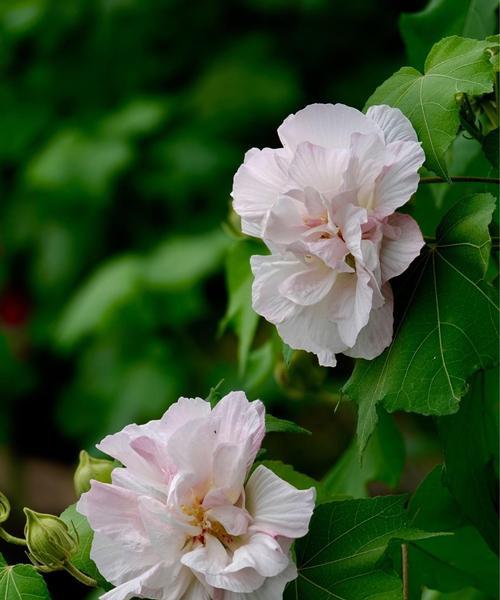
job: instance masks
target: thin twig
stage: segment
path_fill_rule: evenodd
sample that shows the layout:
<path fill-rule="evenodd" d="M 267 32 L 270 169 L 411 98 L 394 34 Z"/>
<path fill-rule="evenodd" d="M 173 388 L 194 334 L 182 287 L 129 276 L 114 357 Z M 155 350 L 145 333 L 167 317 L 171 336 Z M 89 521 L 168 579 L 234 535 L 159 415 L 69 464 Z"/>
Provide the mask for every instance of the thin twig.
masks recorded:
<path fill-rule="evenodd" d="M 402 553 L 402 569 L 403 591 L 403 600 L 409 600 L 409 576 L 408 553 L 408 545 L 403 543 L 401 547 Z"/>
<path fill-rule="evenodd" d="M 420 177 L 420 183 L 449 183 L 450 181 L 454 183 L 465 182 L 471 182 L 491 184 L 500 185 L 500 178 L 494 178 L 478 176 L 450 176 L 449 181 L 443 178 L 435 176 L 437 177 Z"/>

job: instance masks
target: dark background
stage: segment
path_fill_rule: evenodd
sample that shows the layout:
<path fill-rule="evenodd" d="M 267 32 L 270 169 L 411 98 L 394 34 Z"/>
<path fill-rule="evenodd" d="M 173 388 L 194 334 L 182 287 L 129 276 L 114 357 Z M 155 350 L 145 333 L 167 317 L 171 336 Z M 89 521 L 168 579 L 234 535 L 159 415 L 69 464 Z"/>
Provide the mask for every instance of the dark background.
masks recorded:
<path fill-rule="evenodd" d="M 338 409 L 338 383 L 351 366 L 346 360 L 334 374 L 316 367 L 314 359 L 302 355 L 285 376 L 279 367 L 260 373 L 238 373 L 235 335 L 229 330 L 217 339 L 217 326 L 227 307 L 223 257 L 232 240 L 220 227 L 229 214 L 232 177 L 249 147 L 277 146 L 276 128 L 287 115 L 312 102 L 342 102 L 360 108 L 376 86 L 406 61 L 397 23 L 401 12 L 422 9 L 424 1 L 323 0 L 4 0 L 0 5 L 0 313 L 0 485 L 14 505 L 13 531 L 22 529 L 21 509 L 25 504 L 41 511 L 57 513 L 74 500 L 71 475 L 79 448 L 90 448 L 106 433 L 159 416 L 180 395 L 203 397 L 223 377 L 225 390 L 243 387 L 252 398 L 262 397 L 275 415 L 294 419 L 313 431 L 313 439 L 276 434 L 269 442 L 269 456 L 284 459 L 312 476 L 321 477 L 350 441 L 355 422 L 352 407 L 343 403 Z M 409 459 L 400 488 L 411 489 L 437 457 L 432 432 L 419 419 L 401 418 Z M 53 598 L 76 598 L 85 593 L 62 574 L 48 576 Z M 261 322 L 254 346 L 258 349 L 270 330 Z M 20 558 L 2 546 L 9 558 Z"/>

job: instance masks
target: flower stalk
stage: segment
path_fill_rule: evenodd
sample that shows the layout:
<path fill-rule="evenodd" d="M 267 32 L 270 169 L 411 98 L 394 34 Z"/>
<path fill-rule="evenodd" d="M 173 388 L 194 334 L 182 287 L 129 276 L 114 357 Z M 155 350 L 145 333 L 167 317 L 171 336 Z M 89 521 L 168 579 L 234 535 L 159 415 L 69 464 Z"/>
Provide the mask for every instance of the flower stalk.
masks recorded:
<path fill-rule="evenodd" d="M 477 176 L 453 176 L 449 178 L 449 180 L 436 176 L 430 177 L 420 177 L 420 184 L 447 183 L 451 182 L 454 183 L 464 183 L 468 182 L 475 183 L 482 183 L 500 185 L 500 178 L 496 178 Z"/>

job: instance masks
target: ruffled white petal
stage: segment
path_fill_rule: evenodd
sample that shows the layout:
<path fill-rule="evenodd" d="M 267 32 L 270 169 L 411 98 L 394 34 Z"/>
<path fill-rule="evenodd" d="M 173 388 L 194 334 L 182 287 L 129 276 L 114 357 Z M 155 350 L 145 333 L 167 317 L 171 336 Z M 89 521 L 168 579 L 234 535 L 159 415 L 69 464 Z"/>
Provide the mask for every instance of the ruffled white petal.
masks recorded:
<path fill-rule="evenodd" d="M 304 306 L 314 305 L 320 302 L 330 291 L 335 281 L 337 275 L 335 271 L 327 266 L 321 261 L 315 261 L 314 265 L 303 265 L 303 270 L 297 271 L 291 275 L 281 283 L 278 290 L 281 295 L 297 305 Z"/>
<path fill-rule="evenodd" d="M 181 397 L 173 404 L 172 404 L 160 420 L 162 437 L 169 437 L 182 426 L 195 420 L 207 418 L 211 412 L 210 404 L 201 398 L 189 398 Z"/>
<path fill-rule="evenodd" d="M 280 600 L 283 596 L 286 585 L 297 577 L 297 572 L 295 564 L 290 560 L 288 567 L 277 576 L 266 579 L 261 587 L 253 592 L 246 594 L 242 594 L 226 591 L 216 599 L 218 600 Z"/>
<path fill-rule="evenodd" d="M 235 443 L 243 445 L 248 441 L 250 453 L 247 457 L 247 467 L 251 466 L 260 447 L 265 434 L 265 407 L 260 400 L 249 402 L 244 392 L 240 391 L 235 391 L 229 393 L 220 400 L 212 411 L 211 419 L 215 427 L 217 443 Z"/>
<path fill-rule="evenodd" d="M 316 354 L 320 365 L 333 367 L 336 363 L 335 354 L 343 352 L 347 347 L 339 335 L 338 323 L 329 319 L 330 299 L 329 297 L 318 304 L 310 307 L 305 307 L 294 317 L 276 325 L 281 338 L 291 347 Z"/>
<path fill-rule="evenodd" d="M 294 150 L 300 143 L 307 142 L 326 148 L 348 148 L 352 132 L 367 133 L 378 133 L 379 129 L 375 124 L 358 110 L 341 104 L 312 104 L 286 118 L 278 130 L 279 137 L 285 147 Z"/>
<path fill-rule="evenodd" d="M 378 356 L 388 347 L 391 342 L 393 333 L 393 300 L 392 291 L 390 285 L 386 284 L 383 289 L 385 302 L 380 308 L 372 310 L 369 320 L 366 326 L 361 330 L 353 347 L 345 351 L 344 354 L 356 358 L 362 358 L 370 360 Z"/>
<path fill-rule="evenodd" d="M 287 153 L 282 150 L 275 150 L 267 148 L 260 150 L 254 148 L 246 153 L 244 162 L 235 175 L 233 183 L 232 197 L 234 210 L 242 217 L 242 231 L 249 235 L 260 236 L 264 217 L 279 196 L 288 189 L 287 185 L 288 179 L 286 168 L 287 164 Z"/>
<path fill-rule="evenodd" d="M 272 536 L 255 532 L 250 538 L 247 543 L 236 549 L 230 563 L 224 570 L 224 574 L 237 573 L 241 570 L 251 568 L 264 577 L 272 577 L 277 575 L 286 569 L 289 563 L 289 555 L 284 553 L 280 545 Z"/>
<path fill-rule="evenodd" d="M 386 144 L 399 141 L 419 142 L 415 131 L 411 123 L 398 108 L 390 107 L 386 105 L 371 106 L 367 111 L 366 116 L 380 127 L 384 135 Z"/>
<path fill-rule="evenodd" d="M 286 278 L 303 268 L 303 262 L 292 256 L 251 256 L 251 267 L 255 278 L 252 287 L 252 305 L 255 311 L 266 318 L 269 322 L 279 323 L 288 319 L 297 313 L 300 307 L 279 293 L 279 287 Z"/>
<path fill-rule="evenodd" d="M 383 218 L 393 213 L 398 208 L 405 204 L 417 190 L 419 179 L 418 169 L 424 164 L 425 156 L 419 144 L 408 142 L 397 142 L 391 145 L 391 151 L 393 155 L 392 165 L 387 166 L 377 182 L 374 194 L 373 212 L 379 218 Z"/>
<path fill-rule="evenodd" d="M 355 281 L 355 288 L 352 296 L 351 313 L 344 319 L 338 320 L 338 329 L 340 337 L 347 347 L 352 347 L 356 341 L 358 335 L 361 330 L 368 322 L 372 306 L 372 301 L 373 291 L 370 285 L 370 275 L 364 268 L 358 265 L 355 279 L 350 277 L 349 282 Z"/>
<path fill-rule="evenodd" d="M 205 534 L 204 544 L 199 546 L 193 550 L 184 554 L 181 559 L 181 562 L 192 570 L 202 575 L 206 578 L 207 582 L 213 585 L 210 581 L 208 577 L 220 573 L 226 567 L 229 562 L 229 557 L 227 551 L 218 539 L 211 535 Z"/>
<path fill-rule="evenodd" d="M 301 143 L 297 146 L 295 154 L 289 168 L 289 175 L 291 180 L 296 186 L 299 189 L 311 188 L 321 193 L 332 194 L 337 192 L 341 189 L 344 177 L 344 173 L 347 168 L 349 160 L 349 153 L 347 150 L 331 149 L 305 141 Z"/>
<path fill-rule="evenodd" d="M 380 258 L 382 281 L 385 282 L 403 273 L 420 253 L 420 251 L 424 245 L 423 237 L 418 225 L 412 217 L 403 214 L 395 213 L 388 218 L 388 224 L 390 227 L 390 234 L 385 236 L 381 245 Z"/>
<path fill-rule="evenodd" d="M 265 532 L 275 536 L 282 536 L 290 538 L 298 538 L 304 536 L 307 532 L 310 519 L 314 508 L 315 498 L 315 492 L 314 488 L 306 490 L 298 490 L 281 479 L 266 467 L 261 465 L 253 472 L 246 485 L 246 508 L 254 519 L 251 529 L 255 531 Z"/>

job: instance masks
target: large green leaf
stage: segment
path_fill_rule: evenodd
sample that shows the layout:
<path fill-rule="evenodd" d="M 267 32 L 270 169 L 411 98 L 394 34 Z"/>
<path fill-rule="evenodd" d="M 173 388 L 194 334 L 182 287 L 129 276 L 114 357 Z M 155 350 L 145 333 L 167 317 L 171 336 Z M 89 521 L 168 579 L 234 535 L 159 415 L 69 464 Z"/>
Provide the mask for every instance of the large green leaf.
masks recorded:
<path fill-rule="evenodd" d="M 392 539 L 417 539 L 427 537 L 425 533 L 408 527 L 408 518 L 404 506 L 405 496 L 387 496 L 369 499 L 336 501 L 323 504 L 317 507 L 311 521 L 309 534 L 296 543 L 298 578 L 289 585 L 285 593 L 285 599 L 316 600 L 340 599 L 345 600 L 402 600 L 401 581 L 395 573 L 383 571 L 378 564 Z"/>
<path fill-rule="evenodd" d="M 377 426 L 373 435 L 367 445 L 362 461 L 360 461 L 355 439 L 342 456 L 328 473 L 322 481 L 323 487 L 329 495 L 345 495 L 359 498 L 368 496 L 368 484 L 375 482 L 383 482 L 392 488 L 398 484 L 405 463 L 405 451 L 403 438 L 392 417 L 381 411 Z"/>
<path fill-rule="evenodd" d="M 456 98 L 458 92 L 476 96 L 491 92 L 493 88 L 493 70 L 486 51 L 490 43 L 454 36 L 444 39 L 434 45 L 425 62 L 424 75 L 412 67 L 403 67 L 378 87 L 368 100 L 366 106 L 385 104 L 398 108 L 410 119 L 421 141 L 426 157 L 426 166 L 440 176 L 447 178 L 448 174 L 445 158 L 445 153 L 456 136 L 459 126 L 459 105 Z"/>
<path fill-rule="evenodd" d="M 445 36 L 456 35 L 477 39 L 483 39 L 494 32 L 495 24 L 495 10 L 498 4 L 497 0 L 431 0 L 423 10 L 417 13 L 405 13 L 400 16 L 400 28 L 406 47 L 407 54 L 411 64 L 415 67 L 420 69 L 423 65 L 426 57 L 433 44 Z"/>
<path fill-rule="evenodd" d="M 51 596 L 47 587 L 44 579 L 35 569 L 32 565 L 26 564 L 19 564 L 12 566 L 7 565 L 0 554 L 0 600 L 50 600 Z"/>
<path fill-rule="evenodd" d="M 498 553 L 498 517 L 496 507 L 496 500 L 498 483 L 493 468 L 493 454 L 499 448 L 491 448 L 488 439 L 488 427 L 491 421 L 499 423 L 490 409 L 498 405 L 498 371 L 481 372 L 476 375 L 472 383 L 470 391 L 463 400 L 459 412 L 453 415 L 440 418 L 438 424 L 443 445 L 445 461 L 445 481 L 463 512 L 478 529 L 493 550 Z M 498 445 L 498 431 L 494 436 Z M 471 442 L 464 445 L 464 437 Z"/>
<path fill-rule="evenodd" d="M 418 541 L 411 541 L 409 545 L 409 560 L 411 600 L 420 600 L 422 587 L 426 587 L 444 592 L 454 592 L 470 586 L 485 593 L 489 599 L 496 597 L 498 578 L 498 563 L 496 555 L 490 550 L 476 529 L 468 523 L 455 500 L 444 485 L 442 466 L 437 466 L 421 484 L 410 502 L 409 512 L 413 525 L 427 531 L 447 531 L 451 534 Z"/>
<path fill-rule="evenodd" d="M 377 422 L 376 406 L 381 402 L 388 411 L 403 410 L 428 415 L 444 415 L 456 412 L 461 398 L 467 391 L 467 380 L 477 369 L 491 367 L 498 361 L 497 332 L 498 312 L 495 289 L 484 282 L 491 244 L 488 228 L 495 205 L 493 197 L 488 194 L 477 194 L 456 204 L 447 214 L 438 228 L 436 242 L 427 247 L 420 258 L 399 282 L 397 310 L 399 314 L 399 325 L 395 331 L 393 342 L 384 353 L 372 361 L 358 360 L 353 373 L 344 388 L 345 393 L 359 404 L 358 439 L 362 451 Z"/>

